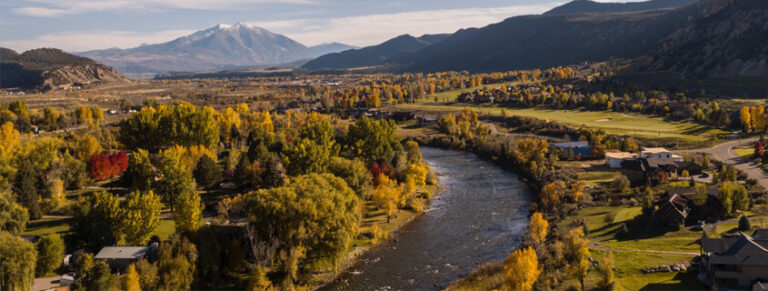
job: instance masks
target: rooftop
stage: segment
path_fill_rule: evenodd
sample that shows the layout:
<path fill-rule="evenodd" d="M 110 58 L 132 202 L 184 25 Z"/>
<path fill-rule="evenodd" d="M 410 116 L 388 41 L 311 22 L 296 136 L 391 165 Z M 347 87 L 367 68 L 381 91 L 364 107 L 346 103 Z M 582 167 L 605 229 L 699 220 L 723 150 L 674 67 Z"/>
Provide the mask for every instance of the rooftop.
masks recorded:
<path fill-rule="evenodd" d="M 124 246 L 120 247 L 103 247 L 95 257 L 95 259 L 105 260 L 110 259 L 138 259 L 142 257 L 147 253 L 150 248 L 145 246 Z"/>
<path fill-rule="evenodd" d="M 627 152 L 606 152 L 605 155 L 606 158 L 621 159 L 629 159 L 638 157 L 635 154 Z"/>
<path fill-rule="evenodd" d="M 552 143 L 552 146 L 563 149 L 574 148 L 581 148 L 590 147 L 589 143 L 585 141 L 574 141 L 574 142 L 554 143 Z"/>
<path fill-rule="evenodd" d="M 654 148 L 643 148 L 642 152 L 645 153 L 654 154 L 661 153 L 665 153 L 670 152 L 670 151 L 664 148 L 658 147 Z"/>

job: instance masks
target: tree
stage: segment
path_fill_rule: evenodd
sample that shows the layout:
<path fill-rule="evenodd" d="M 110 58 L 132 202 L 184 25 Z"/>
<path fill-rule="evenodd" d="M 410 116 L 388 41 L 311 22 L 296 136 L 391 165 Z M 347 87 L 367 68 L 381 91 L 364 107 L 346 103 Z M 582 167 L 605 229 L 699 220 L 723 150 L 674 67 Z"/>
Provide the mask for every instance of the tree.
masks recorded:
<path fill-rule="evenodd" d="M 193 191 L 183 191 L 177 199 L 177 208 L 175 214 L 176 229 L 180 232 L 188 232 L 195 231 L 199 228 L 203 207 L 198 194 Z"/>
<path fill-rule="evenodd" d="M 159 281 L 158 268 L 156 264 L 149 263 L 146 259 L 142 259 L 135 263 L 135 269 L 139 275 L 139 279 L 140 285 L 142 290 L 155 290 Z"/>
<path fill-rule="evenodd" d="M 190 169 L 181 162 L 181 156 L 178 150 L 172 148 L 161 152 L 159 159 L 159 171 L 161 178 L 157 183 L 156 189 L 163 198 L 170 206 L 174 211 L 178 199 L 181 195 L 189 192 L 194 193 L 195 186 L 193 177 Z"/>
<path fill-rule="evenodd" d="M 608 251 L 606 255 L 602 256 L 600 260 L 600 270 L 602 274 L 602 278 L 601 283 L 602 287 L 607 288 L 611 286 L 614 282 L 614 277 L 615 261 L 613 253 L 614 252 Z"/>
<path fill-rule="evenodd" d="M 646 186 L 642 193 L 640 198 L 643 214 L 648 215 L 649 215 L 655 210 L 654 197 L 654 193 L 652 189 L 648 186 Z"/>
<path fill-rule="evenodd" d="M 158 270 L 160 281 L 160 289 L 169 290 L 189 290 L 194 280 L 196 265 L 198 258 L 198 254 L 197 247 L 185 237 L 180 237 L 176 235 L 168 242 L 162 244 L 158 250 Z"/>
<path fill-rule="evenodd" d="M 326 170 L 332 156 L 335 156 L 333 142 L 325 143 L 306 138 L 302 138 L 297 145 L 290 146 L 285 154 L 283 161 L 286 166 L 287 172 L 292 175 L 298 175 L 312 173 L 322 173 Z"/>
<path fill-rule="evenodd" d="M 564 182 L 560 181 L 556 181 L 548 184 L 543 187 L 542 188 L 539 195 L 539 199 L 541 203 L 544 208 L 556 207 L 560 202 L 565 193 L 566 186 Z"/>
<path fill-rule="evenodd" d="M 240 159 L 235 169 L 233 179 L 236 184 L 241 188 L 243 188 L 251 184 L 252 171 L 251 170 L 252 164 L 248 156 L 244 154 L 245 155 L 241 155 Z"/>
<path fill-rule="evenodd" d="M 101 153 L 103 149 L 96 138 L 89 134 L 87 134 L 75 139 L 76 141 L 76 146 L 75 151 L 77 158 L 83 161 L 87 161 L 94 155 Z"/>
<path fill-rule="evenodd" d="M 72 207 L 73 218 L 71 226 L 77 238 L 81 241 L 87 243 L 91 249 L 101 249 L 103 246 L 114 245 L 119 241 L 122 236 L 122 227 L 124 214 L 120 207 L 119 199 L 116 195 L 104 191 L 95 193 L 89 197 L 82 197 Z"/>
<path fill-rule="evenodd" d="M 281 162 L 279 158 L 274 154 L 270 154 L 265 158 L 264 165 L 264 170 L 262 174 L 261 183 L 262 181 L 262 187 L 267 188 L 280 187 L 285 183 L 286 177 L 286 171 Z"/>
<path fill-rule="evenodd" d="M 350 126 L 348 137 L 348 144 L 354 153 L 368 163 L 376 161 L 382 161 L 387 162 L 391 161 L 396 152 L 402 152 L 401 140 L 400 136 L 396 133 L 397 126 L 393 120 L 377 120 L 367 117 L 363 117 Z"/>
<path fill-rule="evenodd" d="M 158 226 L 159 224 L 159 215 L 161 211 L 161 205 L 159 196 L 155 195 L 151 190 L 144 193 L 135 192 L 129 196 L 126 205 L 120 209 L 123 211 L 122 217 L 121 227 L 124 238 L 127 245 L 143 245 Z"/>
<path fill-rule="evenodd" d="M 121 289 L 127 291 L 141 291 L 140 279 L 135 267 L 132 263 L 126 270 L 123 278 L 122 279 Z"/>
<path fill-rule="evenodd" d="M 200 159 L 195 170 L 193 174 L 198 185 L 202 186 L 207 189 L 209 189 L 222 179 L 222 170 L 218 166 L 215 161 L 206 155 L 203 155 Z"/>
<path fill-rule="evenodd" d="M 580 180 L 575 182 L 570 185 L 569 197 L 572 202 L 577 203 L 578 203 L 580 199 L 583 195 L 583 191 L 586 186 L 586 182 L 582 180 Z"/>
<path fill-rule="evenodd" d="M 725 217 L 729 215 L 733 212 L 733 201 L 734 185 L 730 181 L 726 181 L 722 183 L 719 189 L 718 199 L 723 207 Z"/>
<path fill-rule="evenodd" d="M 373 190 L 372 201 L 376 204 L 378 208 L 383 210 L 387 217 L 387 223 L 390 223 L 391 216 L 396 212 L 400 199 L 401 193 L 397 188 L 396 181 L 392 181 L 386 175 L 380 175 L 378 179 L 379 185 Z"/>
<path fill-rule="evenodd" d="M 257 235 L 256 241 L 268 242 L 273 238 L 281 242 L 275 253 L 283 253 L 288 255 L 280 258 L 283 267 L 282 271 L 289 275 L 293 274 L 305 264 L 310 265 L 320 262 L 325 262 L 337 267 L 343 255 L 357 235 L 360 216 L 358 199 L 353 190 L 349 188 L 343 180 L 330 174 L 310 174 L 293 178 L 291 183 L 281 187 L 256 191 L 248 194 L 246 211 L 250 224 Z"/>
<path fill-rule="evenodd" d="M 28 211 L 30 219 L 39 219 L 43 215 L 39 203 L 40 198 L 37 187 L 38 179 L 38 175 L 29 159 L 24 159 L 19 164 L 15 179 L 13 186 L 13 190 L 16 194 L 17 199 Z"/>
<path fill-rule="evenodd" d="M 156 174 L 150 159 L 148 151 L 142 149 L 138 149 L 132 153 L 128 169 L 127 174 L 131 182 L 131 189 L 139 191 L 149 191 L 156 176 Z"/>
<path fill-rule="evenodd" d="M 5 290 L 31 290 L 32 284 L 35 277 L 35 273 L 37 254 L 34 245 L 20 237 L 16 236 L 4 231 L 0 231 L 0 261 L 0 286 Z"/>
<path fill-rule="evenodd" d="M 9 182 L 8 178 L 16 171 L 11 165 L 11 162 L 15 157 L 20 148 L 20 133 L 14 127 L 13 123 L 9 121 L 4 123 L 0 126 L 0 187 L 6 187 Z"/>
<path fill-rule="evenodd" d="M 744 185 L 738 184 L 733 184 L 733 206 L 734 210 L 745 211 L 749 209 L 750 203 L 750 199 L 749 194 L 747 190 Z"/>
<path fill-rule="evenodd" d="M 743 232 L 749 230 L 751 227 L 749 220 L 745 215 L 742 215 L 739 220 L 738 225 L 738 229 Z"/>
<path fill-rule="evenodd" d="M 705 184 L 695 184 L 694 189 L 695 193 L 693 197 L 693 201 L 694 205 L 700 207 L 706 204 L 708 198 L 708 194 L 707 187 Z"/>
<path fill-rule="evenodd" d="M 702 167 L 703 165 L 704 169 L 709 169 L 710 167 L 710 162 L 709 157 L 705 155 L 702 162 Z"/>
<path fill-rule="evenodd" d="M 529 227 L 529 231 L 528 233 L 532 240 L 538 245 L 542 245 L 546 238 L 548 232 L 547 227 L 548 229 L 549 224 L 547 220 L 543 219 L 541 212 L 534 212 L 530 218 Z"/>
<path fill-rule="evenodd" d="M 629 193 L 631 185 L 631 184 L 629 180 L 626 176 L 622 174 L 613 181 L 611 182 L 612 188 L 613 188 L 619 193 L 624 194 Z"/>
<path fill-rule="evenodd" d="M 412 141 L 407 141 L 405 144 L 405 149 L 407 154 L 408 162 L 411 163 L 421 163 L 422 161 L 422 155 L 419 148 L 419 144 L 415 141 L 410 140 Z"/>
<path fill-rule="evenodd" d="M 505 259 L 504 266 L 504 277 L 505 285 L 511 290 L 516 290 L 527 291 L 533 289 L 533 284 L 537 281 L 541 271 L 538 264 L 538 260 L 536 252 L 531 248 L 525 248 L 523 249 L 517 249 Z"/>
<path fill-rule="evenodd" d="M 38 257 L 36 267 L 36 275 L 41 276 L 56 269 L 61 265 L 65 247 L 63 240 L 58 234 L 49 234 L 51 235 L 44 236 L 37 241 L 36 246 Z"/>
<path fill-rule="evenodd" d="M 75 263 L 75 279 L 70 288 L 72 290 L 82 291 L 91 290 L 110 290 L 115 286 L 116 280 L 115 276 L 112 275 L 106 262 L 102 261 L 94 261 L 92 255 L 86 254 L 78 258 Z"/>
<path fill-rule="evenodd" d="M 350 160 L 340 157 L 333 157 L 328 168 L 329 172 L 345 180 L 348 186 L 354 190 L 358 197 L 364 200 L 370 199 L 372 192 L 372 176 L 366 167 L 364 163 L 358 160 Z"/>
<path fill-rule="evenodd" d="M 69 154 L 69 152 L 65 152 L 60 161 L 60 165 L 61 177 L 65 185 L 65 188 L 69 190 L 79 190 L 86 186 L 89 180 L 87 172 L 86 163 L 77 159 Z"/>
<path fill-rule="evenodd" d="M 272 290 L 272 282 L 266 277 L 267 273 L 265 269 L 260 266 L 255 266 L 250 277 L 247 290 L 254 291 L 267 291 Z"/>
<path fill-rule="evenodd" d="M 590 254 L 589 247 L 588 249 L 589 242 L 586 238 L 581 228 L 573 228 L 566 236 L 566 240 L 568 241 L 568 245 L 570 257 L 569 271 L 580 281 L 581 286 L 581 290 L 585 290 L 584 281 L 588 274 L 591 264 L 589 260 Z"/>
<path fill-rule="evenodd" d="M 29 219 L 28 212 L 24 207 L 14 201 L 9 192 L 0 190 L 0 231 L 5 231 L 14 234 L 20 234 L 26 229 L 26 225 Z"/>

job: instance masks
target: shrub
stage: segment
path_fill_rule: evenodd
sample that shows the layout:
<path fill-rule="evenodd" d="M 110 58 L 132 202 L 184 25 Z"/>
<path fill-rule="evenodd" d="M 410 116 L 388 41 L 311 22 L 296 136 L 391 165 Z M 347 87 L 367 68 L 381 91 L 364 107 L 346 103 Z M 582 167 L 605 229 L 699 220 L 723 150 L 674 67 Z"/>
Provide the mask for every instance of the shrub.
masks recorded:
<path fill-rule="evenodd" d="M 750 223 L 748 219 L 745 215 L 742 215 L 738 223 L 738 229 L 741 231 L 746 231 L 750 229 L 751 227 Z"/>

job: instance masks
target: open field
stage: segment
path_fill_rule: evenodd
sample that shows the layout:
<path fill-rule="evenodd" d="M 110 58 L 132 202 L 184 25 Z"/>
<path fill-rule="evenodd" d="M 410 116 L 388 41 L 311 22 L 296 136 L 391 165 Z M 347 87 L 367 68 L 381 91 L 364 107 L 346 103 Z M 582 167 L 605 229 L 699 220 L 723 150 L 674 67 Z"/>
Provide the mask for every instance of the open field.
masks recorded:
<path fill-rule="evenodd" d="M 712 127 L 686 122 L 670 122 L 657 117 L 652 117 L 635 114 L 603 111 L 554 110 L 505 108 L 507 115 L 523 116 L 555 121 L 577 127 L 582 126 L 604 130 L 609 134 L 624 136 L 624 135 L 659 140 L 674 140 L 700 142 L 710 140 L 719 134 L 726 132 Z M 501 116 L 503 108 L 484 106 L 469 106 L 465 104 L 433 104 L 406 104 L 398 105 L 399 108 L 439 113 L 444 112 L 458 112 L 468 107 L 481 113 Z"/>
<path fill-rule="evenodd" d="M 617 178 L 622 174 L 617 171 L 590 171 L 588 172 L 577 172 L 578 177 L 580 180 L 584 180 L 587 184 L 593 185 L 600 184 L 605 184 L 613 182 Z"/>
<path fill-rule="evenodd" d="M 519 81 L 513 81 L 511 82 L 500 83 L 494 84 L 487 84 L 480 86 L 472 87 L 468 88 L 451 90 L 437 93 L 435 95 L 425 98 L 417 100 L 418 103 L 426 103 L 435 101 L 440 102 L 451 102 L 455 101 L 458 96 L 462 93 L 467 92 L 471 92 L 475 90 L 486 88 L 490 89 L 495 88 L 499 88 L 503 86 L 517 85 L 522 83 Z"/>

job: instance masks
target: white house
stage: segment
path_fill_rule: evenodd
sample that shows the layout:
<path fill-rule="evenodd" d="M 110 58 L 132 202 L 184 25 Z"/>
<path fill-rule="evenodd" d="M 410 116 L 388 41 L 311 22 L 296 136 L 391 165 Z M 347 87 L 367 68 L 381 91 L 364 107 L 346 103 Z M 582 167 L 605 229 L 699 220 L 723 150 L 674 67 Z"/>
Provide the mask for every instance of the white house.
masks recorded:
<path fill-rule="evenodd" d="M 674 154 L 670 151 L 664 148 L 643 148 L 641 152 L 641 157 L 646 159 L 650 158 L 667 161 L 676 161 L 681 162 L 683 160 L 682 156 Z"/>
<path fill-rule="evenodd" d="M 637 159 L 637 155 L 632 153 L 624 152 L 605 152 L 605 158 L 606 164 L 611 168 L 621 168 L 621 163 L 626 160 L 633 160 Z"/>

